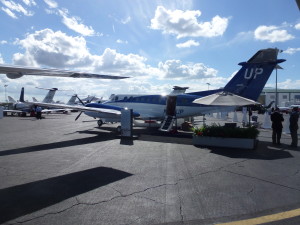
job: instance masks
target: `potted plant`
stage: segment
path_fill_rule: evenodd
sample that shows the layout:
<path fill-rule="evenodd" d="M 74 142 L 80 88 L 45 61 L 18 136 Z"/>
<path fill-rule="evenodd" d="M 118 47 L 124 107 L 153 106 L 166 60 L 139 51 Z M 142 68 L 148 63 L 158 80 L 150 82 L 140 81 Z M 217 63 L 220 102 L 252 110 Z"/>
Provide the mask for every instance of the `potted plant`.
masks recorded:
<path fill-rule="evenodd" d="M 213 123 L 212 125 L 205 125 L 199 128 L 197 127 L 193 128 L 193 145 L 214 146 L 219 147 L 240 148 L 253 149 L 257 141 L 256 138 L 258 137 L 259 131 L 256 127 L 238 128 L 240 127 L 228 127 Z"/>

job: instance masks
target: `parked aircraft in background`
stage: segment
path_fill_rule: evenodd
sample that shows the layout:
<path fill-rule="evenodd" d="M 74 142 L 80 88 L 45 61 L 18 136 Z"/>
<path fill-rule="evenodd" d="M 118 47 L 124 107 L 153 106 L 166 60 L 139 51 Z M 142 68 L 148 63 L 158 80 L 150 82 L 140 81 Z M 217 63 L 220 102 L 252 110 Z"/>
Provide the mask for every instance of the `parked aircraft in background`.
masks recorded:
<path fill-rule="evenodd" d="M 11 65 L 6 65 L 0 64 L 0 74 L 6 74 L 7 77 L 11 79 L 16 79 L 21 77 L 25 75 L 44 76 L 57 77 L 63 77 L 82 78 L 86 78 L 107 79 L 120 79 L 129 78 L 127 77 L 122 76 L 106 75 L 98 74 L 94 73 L 82 72 L 63 70 L 56 69 L 42 68 L 37 68 L 21 66 Z"/>
<path fill-rule="evenodd" d="M 154 120 L 152 119 L 163 121 L 160 125 L 160 130 L 165 131 L 169 131 L 177 118 L 181 118 L 192 117 L 214 112 L 218 112 L 226 110 L 233 110 L 233 107 L 219 106 L 201 105 L 193 103 L 193 100 L 222 91 L 228 92 L 256 101 L 276 65 L 285 61 L 282 59 L 277 59 L 278 49 L 271 48 L 260 50 L 246 62 L 239 63 L 242 67 L 228 83 L 224 88 L 220 89 L 196 92 L 186 93 L 187 87 L 174 87 L 174 90 L 168 96 L 156 95 L 134 95 L 130 94 L 126 95 L 112 95 L 110 99 L 102 104 L 96 103 L 89 103 L 84 106 L 77 107 L 75 108 L 89 116 L 96 118 L 100 118 L 97 125 L 101 126 L 105 120 L 105 122 L 113 122 L 120 121 L 120 111 L 125 108 L 132 109 L 136 117 L 145 120 Z M 48 106 L 51 104 L 40 104 L 43 106 Z"/>
<path fill-rule="evenodd" d="M 10 96 L 8 96 L 8 102 L 11 103 L 16 103 L 16 100 Z"/>
<path fill-rule="evenodd" d="M 14 103 L 12 109 L 6 109 L 5 108 L 4 113 L 10 113 L 17 114 L 22 116 L 26 116 L 26 113 L 32 113 L 34 110 L 34 102 L 29 103 L 24 101 L 24 86 L 21 90 L 20 97 L 19 101 Z M 50 88 L 52 89 L 46 89 L 49 90 L 47 94 L 43 100 L 44 103 L 51 103 L 55 94 L 55 92 L 59 89 L 55 88 Z M 48 110 L 42 110 L 45 112 L 51 112 Z"/>

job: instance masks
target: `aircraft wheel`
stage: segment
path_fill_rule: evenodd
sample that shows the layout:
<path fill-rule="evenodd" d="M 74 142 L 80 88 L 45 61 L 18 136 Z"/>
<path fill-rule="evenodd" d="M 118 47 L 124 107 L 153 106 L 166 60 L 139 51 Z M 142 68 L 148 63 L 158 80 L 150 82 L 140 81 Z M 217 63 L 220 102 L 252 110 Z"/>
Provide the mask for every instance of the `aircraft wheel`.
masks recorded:
<path fill-rule="evenodd" d="M 117 128 L 117 132 L 120 133 L 121 133 L 121 129 L 122 131 L 121 126 L 118 126 Z"/>
<path fill-rule="evenodd" d="M 99 127 L 101 127 L 103 125 L 103 121 L 101 119 L 97 121 Z"/>

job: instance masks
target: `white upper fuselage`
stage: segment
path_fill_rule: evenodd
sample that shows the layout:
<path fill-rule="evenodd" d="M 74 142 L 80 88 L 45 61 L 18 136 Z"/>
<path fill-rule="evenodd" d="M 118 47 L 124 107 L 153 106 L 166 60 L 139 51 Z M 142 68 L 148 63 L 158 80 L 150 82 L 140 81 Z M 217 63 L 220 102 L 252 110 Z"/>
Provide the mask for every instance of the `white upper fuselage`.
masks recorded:
<path fill-rule="evenodd" d="M 102 104 L 111 105 L 131 109 L 133 109 L 133 111 L 139 113 L 141 119 L 147 119 L 151 118 L 156 119 L 164 119 L 166 115 L 166 106 L 167 96 L 157 95 L 113 95 L 110 100 Z M 221 111 L 221 107 L 217 106 L 211 106 L 201 105 L 193 103 L 194 100 L 201 97 L 197 95 L 181 94 L 177 95 L 176 108 L 176 117 L 179 118 L 189 117 L 202 115 L 208 113 Z M 233 107 L 222 107 L 222 111 L 229 111 L 235 108 Z"/>

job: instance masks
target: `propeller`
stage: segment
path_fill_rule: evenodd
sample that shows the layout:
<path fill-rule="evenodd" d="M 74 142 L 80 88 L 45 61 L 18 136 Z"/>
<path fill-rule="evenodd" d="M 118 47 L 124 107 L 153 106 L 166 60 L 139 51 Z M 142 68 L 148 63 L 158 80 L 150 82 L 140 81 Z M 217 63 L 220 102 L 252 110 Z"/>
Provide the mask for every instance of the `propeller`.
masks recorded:
<path fill-rule="evenodd" d="M 82 110 L 75 119 L 76 122 L 77 120 L 81 115 L 82 113 Z"/>
<path fill-rule="evenodd" d="M 76 95 L 77 98 L 84 107 L 85 105 L 82 100 L 77 96 L 79 95 Z"/>
<path fill-rule="evenodd" d="M 76 93 L 76 96 L 83 106 L 85 106 L 85 105 L 82 101 L 78 96 Z M 81 115 L 82 113 L 82 110 L 75 119 L 76 122 L 77 120 Z"/>
<path fill-rule="evenodd" d="M 87 103 L 93 102 L 92 101 L 95 97 L 96 96 L 91 96 L 93 97 L 89 100 L 87 100 Z"/>

